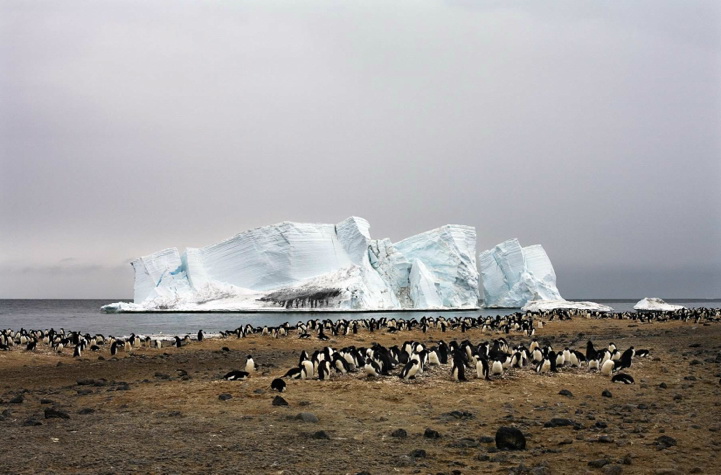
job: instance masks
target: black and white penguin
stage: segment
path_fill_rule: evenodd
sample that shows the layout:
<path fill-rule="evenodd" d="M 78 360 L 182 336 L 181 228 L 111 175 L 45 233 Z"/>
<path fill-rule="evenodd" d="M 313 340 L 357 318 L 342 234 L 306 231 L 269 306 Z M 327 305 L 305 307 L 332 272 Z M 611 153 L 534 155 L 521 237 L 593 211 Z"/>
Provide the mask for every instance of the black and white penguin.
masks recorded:
<path fill-rule="evenodd" d="M 490 367 L 486 358 L 479 358 L 476 364 L 476 371 L 477 377 L 486 380 L 490 380 Z"/>
<path fill-rule="evenodd" d="M 465 374 L 465 365 L 462 356 L 460 355 L 460 351 L 456 351 L 453 356 L 452 363 L 451 373 L 452 377 L 455 381 L 462 382 L 467 381 Z"/>
<path fill-rule="evenodd" d="M 491 366 L 491 374 L 495 376 L 501 376 L 503 373 L 503 365 L 501 361 L 495 358 Z"/>
<path fill-rule="evenodd" d="M 330 379 L 331 373 L 331 369 L 330 362 L 324 359 L 318 363 L 317 372 L 319 380 L 325 380 Z"/>
<path fill-rule="evenodd" d="M 117 354 L 118 351 L 117 346 L 117 341 L 113 341 L 111 345 L 110 352 L 112 356 L 118 355 Z"/>
<path fill-rule="evenodd" d="M 413 358 L 408 362 L 402 370 L 399 376 L 402 379 L 407 380 L 411 379 L 415 379 L 415 377 L 418 372 L 420 365 L 420 360 Z"/>
<path fill-rule="evenodd" d="M 37 345 L 37 341 L 33 339 L 28 342 L 26 347 L 26 351 L 33 351 L 35 350 Z"/>
<path fill-rule="evenodd" d="M 612 373 L 615 367 L 615 362 L 611 359 L 607 359 L 601 366 L 600 373 L 606 376 L 611 376 Z"/>
<path fill-rule="evenodd" d="M 285 381 L 279 378 L 275 378 L 271 383 L 271 389 L 280 392 L 284 392 L 286 389 L 286 385 Z"/>
<path fill-rule="evenodd" d="M 182 341 L 179 336 L 174 336 L 175 340 L 175 347 L 180 348 L 182 345 Z"/>
<path fill-rule="evenodd" d="M 254 361 L 251 355 L 247 355 L 245 366 L 245 371 L 249 373 L 254 373 L 252 372 L 258 371 L 258 366 Z"/>
<path fill-rule="evenodd" d="M 369 377 L 377 377 L 381 375 L 381 369 L 379 365 L 371 358 L 367 358 L 363 367 L 364 373 Z"/>
<path fill-rule="evenodd" d="M 535 369 L 537 373 L 541 374 L 545 374 L 551 371 L 552 363 L 550 359 L 548 358 L 544 358 L 539 362 L 538 362 Z"/>
<path fill-rule="evenodd" d="M 625 351 L 624 351 L 620 358 L 619 362 L 616 364 L 615 371 L 619 371 L 622 369 L 631 367 L 632 361 L 634 354 L 634 347 L 632 346 Z"/>
<path fill-rule="evenodd" d="M 78 358 L 82 356 L 82 345 L 76 345 L 74 349 L 73 357 L 78 357 Z"/>
<path fill-rule="evenodd" d="M 611 382 L 616 383 L 632 384 L 635 382 L 633 377 L 631 375 L 623 373 L 620 373 L 615 375 L 611 378 Z"/>
<path fill-rule="evenodd" d="M 248 372 L 237 370 L 233 370 L 223 376 L 223 379 L 230 381 L 236 381 L 243 380 L 247 379 L 250 376 Z"/>
<path fill-rule="evenodd" d="M 284 375 L 283 378 L 297 379 L 301 379 L 303 368 L 299 367 L 289 369 Z"/>
<path fill-rule="evenodd" d="M 649 350 L 645 349 L 641 349 L 635 352 L 635 356 L 643 358 L 648 357 L 650 353 Z"/>
<path fill-rule="evenodd" d="M 198 342 L 202 342 L 204 338 L 204 334 L 202 329 L 200 329 L 197 334 L 197 338 Z"/>

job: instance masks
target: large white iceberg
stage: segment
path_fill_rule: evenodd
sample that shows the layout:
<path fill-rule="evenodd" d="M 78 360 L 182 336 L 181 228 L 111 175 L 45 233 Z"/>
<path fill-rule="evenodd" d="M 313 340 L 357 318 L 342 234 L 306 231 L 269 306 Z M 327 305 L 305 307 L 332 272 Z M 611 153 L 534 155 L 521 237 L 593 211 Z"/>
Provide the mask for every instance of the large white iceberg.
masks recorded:
<path fill-rule="evenodd" d="M 219 243 L 202 248 L 188 248 L 183 254 L 176 248 L 167 249 L 136 259 L 131 263 L 135 272 L 134 303 L 109 304 L 102 308 L 109 312 L 136 311 L 188 311 L 305 309 L 382 310 L 448 308 L 477 308 L 479 300 L 479 278 L 475 257 L 476 232 L 472 226 L 447 225 L 395 243 L 371 239 L 369 222 L 361 218 L 351 217 L 336 225 L 284 222 L 247 231 Z"/>
<path fill-rule="evenodd" d="M 479 256 L 480 271 L 483 283 L 484 306 L 496 308 L 515 308 L 522 307 L 532 300 L 563 300 L 556 286 L 556 276 L 551 262 L 542 246 L 537 244 L 523 248 L 517 239 L 510 239 L 489 250 L 483 251 Z"/>
<path fill-rule="evenodd" d="M 569 301 L 562 299 L 558 300 L 538 300 L 530 301 L 522 307 L 522 311 L 539 312 L 544 312 L 561 309 L 568 310 L 578 310 L 602 312 L 612 312 L 613 308 L 599 303 L 587 301 Z"/>
<path fill-rule="evenodd" d="M 672 311 L 681 310 L 686 308 L 680 305 L 670 304 L 659 298 L 644 298 L 635 304 L 633 308 L 638 311 Z"/>

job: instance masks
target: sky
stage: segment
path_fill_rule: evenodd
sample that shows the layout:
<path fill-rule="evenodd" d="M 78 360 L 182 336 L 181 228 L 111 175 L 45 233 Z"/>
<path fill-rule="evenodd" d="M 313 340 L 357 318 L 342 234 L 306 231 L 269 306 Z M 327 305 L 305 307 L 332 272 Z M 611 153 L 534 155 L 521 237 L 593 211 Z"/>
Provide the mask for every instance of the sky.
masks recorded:
<path fill-rule="evenodd" d="M 479 252 L 515 236 L 525 245 L 542 243 L 554 265 L 561 294 L 567 298 L 721 298 L 721 4 L 717 1 L 402 1 L 134 1 L 0 0 L 0 298 L 132 298 L 132 259 L 168 247 L 202 247 L 252 228 L 283 221 L 334 223 L 354 214 L 370 220 L 372 237 L 396 240 L 449 223 L 476 226 Z"/>

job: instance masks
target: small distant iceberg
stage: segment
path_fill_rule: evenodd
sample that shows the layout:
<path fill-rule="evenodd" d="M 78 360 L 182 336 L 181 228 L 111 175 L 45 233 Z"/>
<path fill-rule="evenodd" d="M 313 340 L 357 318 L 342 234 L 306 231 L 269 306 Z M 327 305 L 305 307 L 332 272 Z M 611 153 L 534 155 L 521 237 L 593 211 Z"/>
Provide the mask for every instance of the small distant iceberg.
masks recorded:
<path fill-rule="evenodd" d="M 635 304 L 633 308 L 638 311 L 663 311 L 668 312 L 685 309 L 685 307 L 680 305 L 670 304 L 659 298 L 644 298 Z"/>
<path fill-rule="evenodd" d="M 521 308 L 524 311 L 539 312 L 544 312 L 559 309 L 570 309 L 603 312 L 612 312 L 614 308 L 594 302 L 586 301 L 569 301 L 561 299 L 559 300 L 534 300 L 529 302 Z"/>

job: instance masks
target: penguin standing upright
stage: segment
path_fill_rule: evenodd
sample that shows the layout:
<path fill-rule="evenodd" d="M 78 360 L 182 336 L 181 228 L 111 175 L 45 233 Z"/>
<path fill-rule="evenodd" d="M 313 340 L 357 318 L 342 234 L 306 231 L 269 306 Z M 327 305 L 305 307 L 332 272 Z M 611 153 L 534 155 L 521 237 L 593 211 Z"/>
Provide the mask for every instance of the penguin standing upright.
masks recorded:
<path fill-rule="evenodd" d="M 462 382 L 467 381 L 465 374 L 465 365 L 463 359 L 464 358 L 460 355 L 460 351 L 456 351 L 453 356 L 452 361 L 451 375 L 455 381 Z"/>
<path fill-rule="evenodd" d="M 197 337 L 198 342 L 202 342 L 204 338 L 204 334 L 202 329 L 201 328 L 198 332 Z"/>
<path fill-rule="evenodd" d="M 247 357 L 245 367 L 245 371 L 249 373 L 250 373 L 254 372 L 258 370 L 258 366 L 257 365 L 254 361 L 251 355 L 247 355 Z"/>
<path fill-rule="evenodd" d="M 117 346 L 117 341 L 113 341 L 111 345 L 110 352 L 112 356 L 118 355 L 117 354 L 118 351 Z"/>

